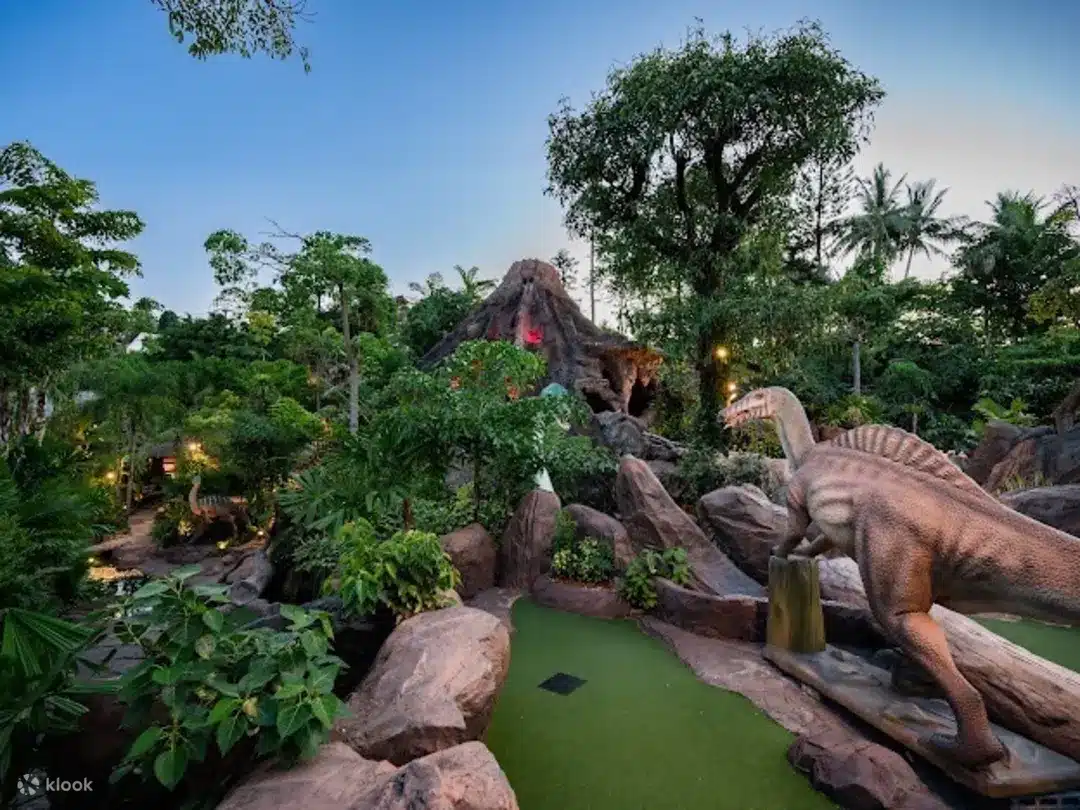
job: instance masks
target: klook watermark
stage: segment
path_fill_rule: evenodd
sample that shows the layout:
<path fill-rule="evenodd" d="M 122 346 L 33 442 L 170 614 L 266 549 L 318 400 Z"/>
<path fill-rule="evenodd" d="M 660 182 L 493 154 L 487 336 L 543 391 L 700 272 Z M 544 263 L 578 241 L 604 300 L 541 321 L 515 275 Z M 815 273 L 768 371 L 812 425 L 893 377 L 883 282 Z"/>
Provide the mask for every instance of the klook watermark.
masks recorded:
<path fill-rule="evenodd" d="M 43 795 L 47 793 L 66 793 L 71 792 L 88 793 L 93 791 L 92 779 L 86 778 L 75 780 L 49 778 L 46 774 L 39 772 L 29 772 L 20 777 L 17 782 L 17 789 L 20 795 L 27 797 L 34 797 Z"/>

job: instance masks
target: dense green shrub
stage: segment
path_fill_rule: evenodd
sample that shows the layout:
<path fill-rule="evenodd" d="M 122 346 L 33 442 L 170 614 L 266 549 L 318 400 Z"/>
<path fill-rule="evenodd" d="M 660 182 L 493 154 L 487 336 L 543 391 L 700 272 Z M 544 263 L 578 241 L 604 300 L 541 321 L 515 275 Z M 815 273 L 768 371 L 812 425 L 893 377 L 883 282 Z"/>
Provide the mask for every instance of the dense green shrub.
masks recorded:
<path fill-rule="evenodd" d="M 661 552 L 651 549 L 646 549 L 632 560 L 619 583 L 618 590 L 620 596 L 631 605 L 642 610 L 649 610 L 656 606 L 658 598 L 653 582 L 654 577 L 662 577 L 670 580 L 679 585 L 685 585 L 689 582 L 690 570 L 685 549 L 671 548 Z"/>
<path fill-rule="evenodd" d="M 75 731 L 86 708 L 77 698 L 93 691 L 107 691 L 101 688 L 93 688 L 76 678 L 81 654 L 100 631 L 93 620 L 80 625 L 46 615 L 16 608 L 0 610 L 0 802 L 4 807 L 14 797 L 17 777 L 39 766 L 37 759 L 41 745 L 48 737 Z"/>
<path fill-rule="evenodd" d="M 225 612 L 225 586 L 186 586 L 184 581 L 199 572 L 197 565 L 175 571 L 168 579 L 150 581 L 124 602 L 116 631 L 121 639 L 141 647 L 146 659 L 121 677 L 120 698 L 130 706 L 124 723 L 143 730 L 114 774 L 114 780 L 131 773 L 154 778 L 168 789 L 176 788 L 191 763 L 204 761 L 211 744 L 224 756 L 244 738 L 255 738 L 254 755 L 288 763 L 314 755 L 345 707 L 331 691 L 343 662 L 329 651 L 333 631 L 328 616 L 284 604 L 281 612 L 289 625 L 283 630 L 242 628 L 240 612 Z"/>
<path fill-rule="evenodd" d="M 71 448 L 55 442 L 40 443 L 31 436 L 11 445 L 6 458 L 0 456 L 0 608 L 13 607 L 52 611 L 78 597 L 88 566 L 88 547 L 119 527 L 108 523 L 115 513 L 109 495 L 88 483 L 83 475 L 82 460 Z"/>
<path fill-rule="evenodd" d="M 400 619 L 445 605 L 447 601 L 445 593 L 460 585 L 460 576 L 434 534 L 415 530 L 395 533 L 388 539 L 379 541 L 371 524 L 359 519 L 343 527 L 340 534 L 345 553 L 342 559 L 338 583 L 328 582 L 328 588 L 340 591 L 346 611 L 361 616 L 372 615 L 381 607 L 389 609 Z"/>
<path fill-rule="evenodd" d="M 557 515 L 555 534 L 552 547 L 552 570 L 557 577 L 572 581 L 590 584 L 598 584 L 610 581 L 615 571 L 615 564 L 613 551 L 610 545 L 591 537 L 577 538 L 574 521 L 564 510 Z"/>
<path fill-rule="evenodd" d="M 706 448 L 693 448 L 690 452 L 680 460 L 677 471 L 679 489 L 671 495 L 682 503 L 694 503 L 705 494 L 726 486 L 749 484 L 759 487 L 771 498 L 776 495 L 777 482 L 770 473 L 763 457 L 756 454 L 733 451 L 725 455 L 711 451 Z"/>

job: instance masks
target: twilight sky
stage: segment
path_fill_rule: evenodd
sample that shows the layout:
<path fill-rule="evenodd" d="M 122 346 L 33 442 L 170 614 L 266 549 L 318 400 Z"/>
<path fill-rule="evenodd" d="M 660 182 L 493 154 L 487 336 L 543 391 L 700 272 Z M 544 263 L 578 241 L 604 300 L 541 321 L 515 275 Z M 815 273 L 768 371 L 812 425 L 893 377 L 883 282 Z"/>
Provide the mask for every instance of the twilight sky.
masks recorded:
<path fill-rule="evenodd" d="M 501 0 L 409 0 L 376 4 L 345 0 L 308 0 L 317 18 L 297 35 L 311 49 L 313 71 L 305 76 L 299 62 L 223 57 L 198 63 L 168 36 L 165 17 L 145 0 L 11 0 L 0 4 L 0 142 L 26 139 L 71 173 L 97 181 L 104 205 L 137 210 L 148 226 L 133 246 L 143 260 L 144 277 L 132 283 L 134 295 L 150 295 L 176 311 L 205 312 L 216 293 L 201 244 L 210 231 L 227 226 L 256 237 L 270 217 L 292 231 L 332 230 L 367 235 L 396 292 L 436 269 L 450 277 L 453 264 L 480 265 L 483 276 L 500 277 L 516 258 L 549 257 L 562 246 L 585 260 L 588 247 L 568 242 L 557 202 L 544 196 L 546 118 L 564 94 L 580 107 L 602 86 L 609 67 L 662 44 L 676 46 L 696 16 L 713 32 L 786 28 L 803 16 L 819 18 L 849 60 L 880 79 L 887 92 L 871 143 L 855 162 L 861 175 L 881 160 L 895 172 L 947 185 L 946 211 L 980 217 L 997 191 L 1011 188 L 1048 195 L 1064 182 L 1080 183 L 1080 4 L 1072 0 L 909 0 L 901 4 L 844 0 L 727 0 L 552 0 L 512 3 Z M 916 273 L 936 276 L 943 267 L 916 260 Z"/>

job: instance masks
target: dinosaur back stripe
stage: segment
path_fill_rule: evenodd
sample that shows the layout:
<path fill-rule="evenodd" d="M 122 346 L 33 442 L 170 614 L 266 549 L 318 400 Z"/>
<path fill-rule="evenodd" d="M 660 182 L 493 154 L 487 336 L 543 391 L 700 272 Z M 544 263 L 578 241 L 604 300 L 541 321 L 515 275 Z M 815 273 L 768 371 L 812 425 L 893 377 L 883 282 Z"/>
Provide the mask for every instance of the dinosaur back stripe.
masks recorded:
<path fill-rule="evenodd" d="M 878 424 L 861 426 L 848 431 L 827 442 L 838 447 L 847 448 L 875 455 L 934 476 L 959 488 L 984 496 L 986 492 L 949 460 L 947 456 L 931 444 L 900 428 Z"/>

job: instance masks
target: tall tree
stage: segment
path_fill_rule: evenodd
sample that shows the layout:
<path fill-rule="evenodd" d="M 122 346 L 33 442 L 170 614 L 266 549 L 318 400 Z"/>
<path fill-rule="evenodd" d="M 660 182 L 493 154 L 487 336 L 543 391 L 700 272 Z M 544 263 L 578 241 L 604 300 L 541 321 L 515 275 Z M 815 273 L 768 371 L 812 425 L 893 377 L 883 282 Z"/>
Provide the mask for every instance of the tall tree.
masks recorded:
<path fill-rule="evenodd" d="M 264 53 L 276 59 L 288 59 L 296 50 L 306 73 L 310 71 L 308 48 L 295 44 L 294 31 L 297 22 L 310 22 L 313 16 L 307 9 L 307 0 L 149 0 L 167 14 L 170 32 L 180 45 L 189 40 L 188 53 L 203 61 L 212 55 L 234 53 L 248 59 L 255 53 Z"/>
<path fill-rule="evenodd" d="M 572 234 L 585 239 L 594 234 L 599 250 L 616 242 L 632 245 L 637 258 L 623 266 L 649 288 L 649 268 L 679 268 L 697 307 L 695 361 L 699 378 L 702 426 L 712 439 L 719 434 L 715 416 L 723 392 L 714 348 L 725 341 L 733 326 L 716 308 L 736 270 L 732 257 L 746 233 L 762 220 L 774 200 L 790 196 L 796 174 L 813 158 L 830 159 L 852 155 L 867 130 L 870 112 L 884 95 L 876 80 L 855 69 L 833 48 L 819 25 L 810 22 L 771 37 L 752 36 L 740 43 L 729 33 L 713 39 L 698 28 L 678 50 L 658 49 L 610 72 L 606 88 L 579 113 L 565 100 L 549 121 L 549 191 L 566 207 L 566 223 Z"/>
<path fill-rule="evenodd" d="M 970 236 L 957 252 L 954 262 L 960 271 L 954 285 L 958 296 L 970 307 L 981 314 L 987 347 L 993 342 L 1017 338 L 1035 331 L 1038 327 L 1030 309 L 1032 296 L 1043 290 L 1042 306 L 1035 309 L 1052 318 L 1051 300 L 1062 300 L 1051 293 L 1059 286 L 1054 281 L 1068 278 L 1070 268 L 1075 266 L 1078 253 L 1078 242 L 1069 232 L 1070 217 L 1065 208 L 1050 209 L 1046 201 L 1030 193 L 1003 192 L 989 204 L 992 212 L 991 221 L 974 225 Z M 1070 294 L 1071 288 L 1066 285 L 1065 292 Z"/>
<path fill-rule="evenodd" d="M 455 265 L 454 270 L 458 275 L 461 286 L 461 291 L 472 306 L 478 305 L 497 284 L 493 279 L 482 279 L 478 278 L 480 270 L 476 265 L 466 269 L 460 265 Z"/>
<path fill-rule="evenodd" d="M 879 163 L 874 169 L 871 177 L 857 179 L 857 202 L 859 210 L 838 222 L 836 247 L 845 254 L 853 253 L 876 264 L 881 264 L 888 268 L 899 254 L 901 247 L 900 241 L 904 228 L 902 195 L 906 174 L 893 183 L 891 172 Z"/>
<path fill-rule="evenodd" d="M 555 253 L 550 262 L 559 272 L 560 279 L 564 288 L 570 293 L 576 285 L 576 271 L 578 260 L 570 255 L 564 247 Z"/>
<path fill-rule="evenodd" d="M 97 209 L 98 195 L 93 182 L 71 176 L 26 142 L 17 142 L 0 149 L 0 381 L 0 450 L 13 436 L 35 433 L 44 422 L 46 399 L 60 375 L 77 363 L 113 351 L 128 320 L 119 300 L 129 292 L 125 278 L 140 272 L 136 255 L 119 249 L 117 244 L 138 236 L 144 225 L 135 212 Z"/>
<path fill-rule="evenodd" d="M 965 218 L 956 216 L 940 216 L 938 212 L 948 189 L 935 190 L 936 180 L 911 183 L 906 186 L 907 202 L 900 213 L 900 231 L 898 237 L 898 249 L 907 256 L 904 273 L 904 279 L 909 278 L 912 261 L 917 252 L 929 257 L 946 255 L 943 247 L 961 240 L 966 222 Z"/>
<path fill-rule="evenodd" d="M 818 273 L 825 267 L 828 254 L 828 242 L 837 222 L 844 212 L 852 197 L 854 180 L 852 168 L 842 157 L 838 159 L 824 160 L 815 158 L 799 173 L 793 202 L 792 249 L 795 254 L 809 254 Z"/>
<path fill-rule="evenodd" d="M 216 279 L 242 286 L 255 278 L 262 267 L 274 267 L 283 292 L 282 299 L 306 323 L 319 314 L 322 300 L 334 301 L 348 369 L 348 425 L 351 433 L 357 433 L 359 421 L 360 362 L 358 336 L 362 333 L 380 334 L 394 318 L 395 303 L 387 291 L 388 281 L 383 269 L 369 259 L 371 248 L 369 240 L 359 236 L 320 232 L 303 236 L 279 230 L 277 237 L 298 242 L 301 249 L 292 253 L 283 251 L 271 242 L 253 246 L 237 232 L 223 230 L 210 235 L 205 244 Z"/>

